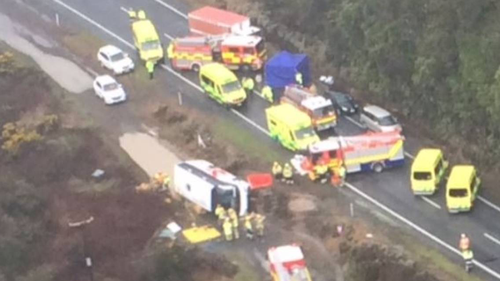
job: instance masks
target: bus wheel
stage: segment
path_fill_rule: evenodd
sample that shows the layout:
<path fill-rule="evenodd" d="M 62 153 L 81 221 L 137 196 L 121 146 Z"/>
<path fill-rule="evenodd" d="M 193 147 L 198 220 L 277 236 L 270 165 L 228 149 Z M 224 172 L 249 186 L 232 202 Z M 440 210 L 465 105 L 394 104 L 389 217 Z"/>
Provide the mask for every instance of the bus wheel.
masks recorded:
<path fill-rule="evenodd" d="M 381 173 L 383 171 L 384 167 L 382 163 L 375 163 L 372 168 L 374 172 L 375 171 L 377 173 Z"/>

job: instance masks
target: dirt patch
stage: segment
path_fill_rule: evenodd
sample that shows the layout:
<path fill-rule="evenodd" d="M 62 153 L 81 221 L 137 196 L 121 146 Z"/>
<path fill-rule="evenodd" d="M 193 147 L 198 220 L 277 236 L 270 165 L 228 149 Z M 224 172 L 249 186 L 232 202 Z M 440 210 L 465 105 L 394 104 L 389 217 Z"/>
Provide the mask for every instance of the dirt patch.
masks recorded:
<path fill-rule="evenodd" d="M 292 199 L 289 201 L 288 206 L 291 212 L 298 213 L 308 212 L 316 210 L 317 208 L 314 197 L 309 195 L 301 194 L 292 194 Z"/>

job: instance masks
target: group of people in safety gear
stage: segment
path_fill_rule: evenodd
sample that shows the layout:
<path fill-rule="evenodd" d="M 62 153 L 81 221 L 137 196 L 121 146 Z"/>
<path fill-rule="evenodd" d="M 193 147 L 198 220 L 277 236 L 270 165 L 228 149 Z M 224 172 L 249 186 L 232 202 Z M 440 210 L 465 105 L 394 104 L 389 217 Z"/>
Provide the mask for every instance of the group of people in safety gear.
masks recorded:
<path fill-rule="evenodd" d="M 162 190 L 166 190 L 169 188 L 171 179 L 170 178 L 167 174 L 162 172 L 157 172 L 153 177 L 153 179 L 157 185 L 161 187 L 160 189 Z"/>
<path fill-rule="evenodd" d="M 471 248 L 471 243 L 470 239 L 466 234 L 462 233 L 460 239 L 459 243 L 459 247 L 460 251 L 461 251 L 465 266 L 465 269 L 468 273 L 473 266 L 473 258 L 474 258 L 472 249 Z"/>
<path fill-rule="evenodd" d="M 281 181 L 287 184 L 294 184 L 293 174 L 293 170 L 290 164 L 289 163 L 285 163 L 283 167 L 277 162 L 274 162 L 272 168 L 272 173 L 276 181 Z"/>
<path fill-rule="evenodd" d="M 239 221 L 240 219 L 234 209 L 230 208 L 226 210 L 224 207 L 218 204 L 215 210 L 215 215 L 217 216 L 219 224 L 222 228 L 224 235 L 226 241 L 230 241 L 234 240 L 239 239 Z M 262 238 L 264 235 L 264 226 L 265 216 L 255 213 L 251 213 L 246 215 L 243 219 L 243 224 L 247 238 L 253 241 L 254 237 L 255 232 L 258 238 Z"/>

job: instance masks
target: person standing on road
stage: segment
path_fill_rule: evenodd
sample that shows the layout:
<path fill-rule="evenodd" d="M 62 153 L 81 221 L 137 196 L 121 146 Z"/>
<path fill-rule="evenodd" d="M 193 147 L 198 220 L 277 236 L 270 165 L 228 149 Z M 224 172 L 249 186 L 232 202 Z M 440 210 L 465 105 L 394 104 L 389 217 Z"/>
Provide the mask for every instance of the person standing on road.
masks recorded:
<path fill-rule="evenodd" d="M 153 61 L 149 60 L 147 61 L 146 62 L 146 68 L 149 75 L 149 78 L 150 80 L 153 79 L 154 74 L 154 70 L 155 64 Z"/>
<path fill-rule="evenodd" d="M 347 171 L 345 167 L 343 166 L 345 165 L 341 165 L 339 168 L 340 185 L 340 187 L 343 187 L 344 186 L 347 173 Z"/>
<path fill-rule="evenodd" d="M 251 240 L 253 240 L 253 228 L 252 224 L 253 212 L 252 214 L 246 215 L 245 218 L 244 226 L 246 231 L 246 237 Z"/>
<path fill-rule="evenodd" d="M 276 181 L 278 181 L 282 180 L 283 174 L 283 170 L 281 166 L 278 162 L 275 161 L 273 164 L 272 169 L 272 173 Z"/>
<path fill-rule="evenodd" d="M 462 252 L 462 256 L 464 260 L 464 263 L 466 272 L 468 272 L 472 269 L 473 265 L 473 251 L 469 249 L 469 250 L 464 251 Z"/>
<path fill-rule="evenodd" d="M 464 233 L 462 233 L 460 238 L 459 245 L 459 249 L 463 252 L 464 252 L 470 249 L 471 245 L 470 238 Z"/>
<path fill-rule="evenodd" d="M 247 97 L 250 98 L 252 93 L 255 86 L 254 80 L 250 77 L 244 77 L 242 80 L 242 85 L 246 92 L 247 93 Z"/>
<path fill-rule="evenodd" d="M 232 224 L 229 218 L 226 218 L 223 224 L 223 230 L 225 237 L 226 241 L 232 241 L 233 237 L 232 228 Z"/>
<path fill-rule="evenodd" d="M 264 234 L 264 224 L 265 216 L 258 214 L 256 214 L 255 221 L 255 225 L 257 236 L 260 238 L 262 238 Z"/>
<path fill-rule="evenodd" d="M 289 163 L 285 163 L 283 170 L 283 178 L 284 182 L 290 185 L 294 184 L 293 173 L 293 171 L 291 166 Z"/>
<path fill-rule="evenodd" d="M 271 103 L 274 103 L 273 94 L 271 87 L 267 85 L 265 85 L 262 89 L 262 95 L 265 99 Z"/>
<path fill-rule="evenodd" d="M 234 239 L 239 239 L 239 231 L 238 227 L 239 225 L 238 216 L 233 208 L 229 208 L 228 211 L 228 215 L 231 221 L 232 225 Z"/>

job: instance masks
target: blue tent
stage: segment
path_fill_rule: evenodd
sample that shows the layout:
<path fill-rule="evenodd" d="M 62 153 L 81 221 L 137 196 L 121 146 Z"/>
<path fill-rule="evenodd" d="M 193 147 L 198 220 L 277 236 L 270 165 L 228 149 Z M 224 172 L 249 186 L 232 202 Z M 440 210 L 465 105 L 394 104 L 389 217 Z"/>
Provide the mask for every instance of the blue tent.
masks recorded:
<path fill-rule="evenodd" d="M 293 54 L 286 51 L 282 51 L 270 59 L 265 66 L 265 83 L 274 89 L 277 88 L 283 88 L 288 85 L 295 84 L 295 77 L 297 70 L 302 74 L 304 86 L 309 86 L 311 82 L 311 78 L 309 64 L 309 58 L 304 54 Z"/>

